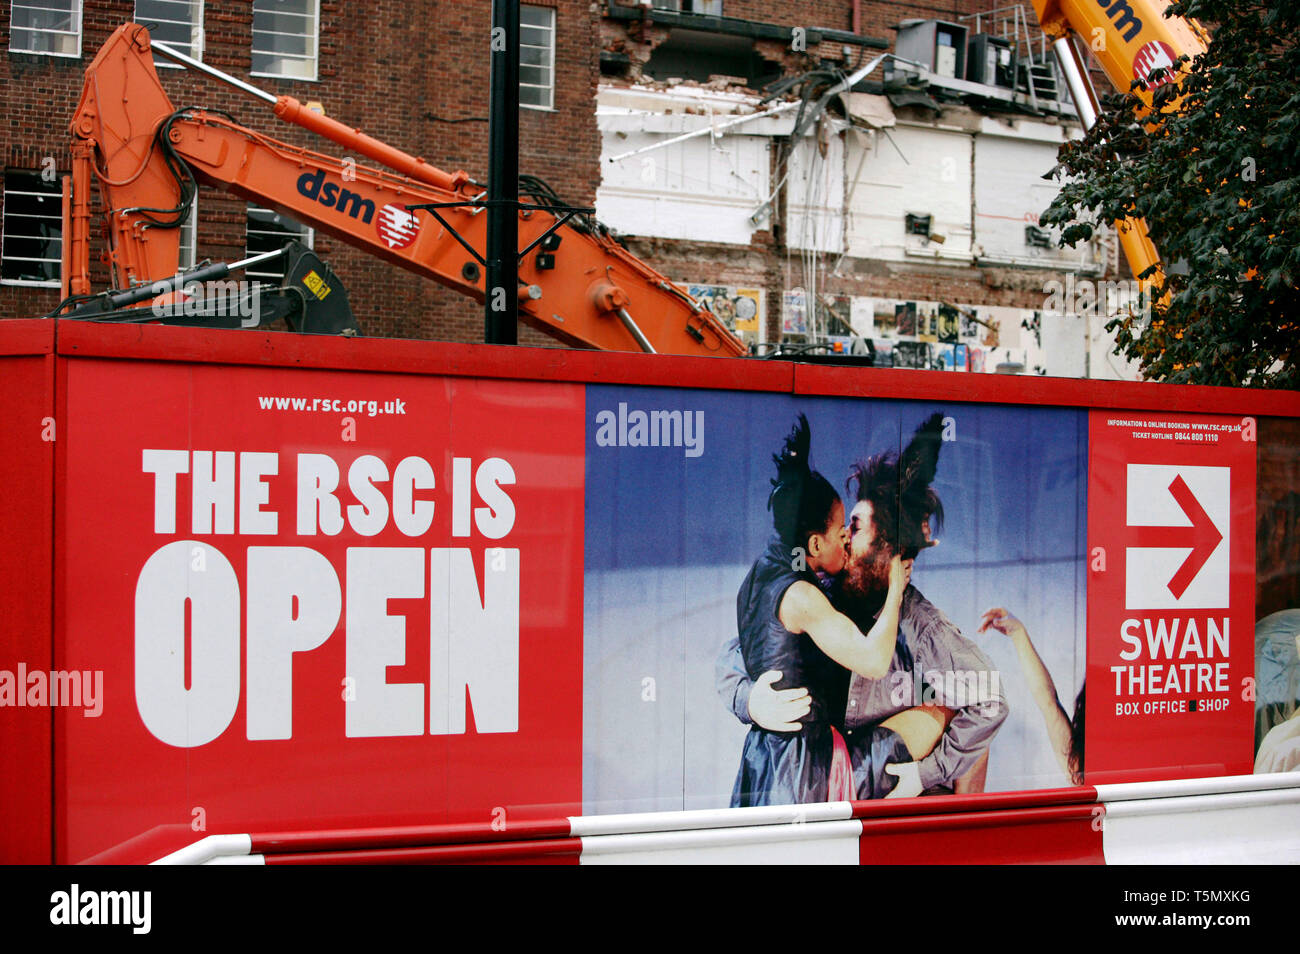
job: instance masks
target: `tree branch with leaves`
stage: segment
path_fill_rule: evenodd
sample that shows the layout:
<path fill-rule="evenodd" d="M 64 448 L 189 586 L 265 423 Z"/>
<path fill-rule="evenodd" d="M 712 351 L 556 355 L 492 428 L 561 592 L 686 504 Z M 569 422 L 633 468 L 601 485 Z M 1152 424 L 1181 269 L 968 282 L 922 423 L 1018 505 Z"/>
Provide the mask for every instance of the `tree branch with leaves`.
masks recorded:
<path fill-rule="evenodd" d="M 1129 313 L 1113 318 L 1106 327 L 1116 334 L 1117 351 L 1137 361 L 1146 377 L 1175 383 L 1300 388 L 1300 5 L 1292 0 L 1180 0 L 1165 13 L 1216 24 L 1208 51 L 1187 64 L 1182 82 L 1162 84 L 1152 92 L 1150 109 L 1133 90 L 1104 98 L 1101 117 L 1086 137 L 1061 147 L 1058 170 L 1069 178 L 1040 221 L 1060 229 L 1062 246 L 1090 239 L 1100 223 L 1143 218 L 1164 265 L 1136 277 L 1155 281 L 1149 322 Z"/>

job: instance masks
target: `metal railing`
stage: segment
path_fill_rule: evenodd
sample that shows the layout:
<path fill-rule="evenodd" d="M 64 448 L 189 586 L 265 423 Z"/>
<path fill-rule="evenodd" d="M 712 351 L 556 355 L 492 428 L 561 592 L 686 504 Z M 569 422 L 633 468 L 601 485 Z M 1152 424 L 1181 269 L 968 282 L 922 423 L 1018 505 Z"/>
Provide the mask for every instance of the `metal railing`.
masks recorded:
<path fill-rule="evenodd" d="M 983 33 L 1007 40 L 1012 46 L 1016 77 L 1015 85 L 1018 90 L 1022 77 L 1032 108 L 1036 111 L 1040 108 L 1038 97 L 1040 83 L 1036 81 L 1034 67 L 1052 63 L 1048 39 L 1039 28 L 1036 16 L 1032 19 L 1027 12 L 1024 4 L 1012 4 L 986 12 L 964 15 L 957 18 L 958 23 L 971 24 L 971 36 Z M 1052 99 L 1059 100 L 1059 92 L 1052 83 Z"/>

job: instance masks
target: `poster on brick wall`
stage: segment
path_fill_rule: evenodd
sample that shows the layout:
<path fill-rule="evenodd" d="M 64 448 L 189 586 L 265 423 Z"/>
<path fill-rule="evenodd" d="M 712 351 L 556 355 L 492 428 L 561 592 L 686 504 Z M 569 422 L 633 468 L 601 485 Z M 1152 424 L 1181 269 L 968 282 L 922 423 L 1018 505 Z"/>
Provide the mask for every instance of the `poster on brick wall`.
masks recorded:
<path fill-rule="evenodd" d="M 805 335 L 809 332 L 806 296 L 803 288 L 797 288 L 783 292 L 782 305 L 782 329 L 783 335 Z"/>
<path fill-rule="evenodd" d="M 863 337 L 870 338 L 874 336 L 876 331 L 875 318 L 875 304 L 873 299 L 853 295 L 850 302 L 850 326 L 853 334 Z"/>
<path fill-rule="evenodd" d="M 747 342 L 761 343 L 764 339 L 765 294 L 763 289 L 723 285 L 686 283 L 687 292 L 702 304 L 730 330 Z"/>

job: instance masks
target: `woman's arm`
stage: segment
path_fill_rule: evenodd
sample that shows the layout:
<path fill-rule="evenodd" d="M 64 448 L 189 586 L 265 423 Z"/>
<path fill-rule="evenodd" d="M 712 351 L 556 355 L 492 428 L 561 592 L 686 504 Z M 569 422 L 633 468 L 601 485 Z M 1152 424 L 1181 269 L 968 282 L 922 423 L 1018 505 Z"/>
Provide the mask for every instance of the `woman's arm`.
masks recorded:
<path fill-rule="evenodd" d="M 842 666 L 866 678 L 875 679 L 883 677 L 888 671 L 895 650 L 902 594 L 910 579 L 911 561 L 902 561 L 896 556 L 891 563 L 889 590 L 884 607 L 868 633 L 864 636 L 849 618 L 836 611 L 824 594 L 814 585 L 801 580 L 788 588 L 782 598 L 778 613 L 782 624 L 792 633 L 807 633 L 822 652 Z"/>
<path fill-rule="evenodd" d="M 984 612 L 978 632 L 982 633 L 991 627 L 1008 636 L 1016 649 L 1023 673 L 1035 702 L 1042 715 L 1050 743 L 1068 777 L 1072 777 L 1070 761 L 1072 729 L 1069 715 L 1060 704 L 1052 678 L 1030 640 L 1024 624 L 1003 608 L 999 607 Z"/>

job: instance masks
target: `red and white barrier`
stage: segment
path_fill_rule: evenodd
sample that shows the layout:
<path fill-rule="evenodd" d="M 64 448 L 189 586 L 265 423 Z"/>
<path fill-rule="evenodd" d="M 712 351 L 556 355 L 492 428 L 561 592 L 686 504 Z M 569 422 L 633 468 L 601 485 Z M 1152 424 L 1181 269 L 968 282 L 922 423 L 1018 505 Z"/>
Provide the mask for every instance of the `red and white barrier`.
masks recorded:
<path fill-rule="evenodd" d="M 732 863 L 906 864 L 965 863 L 1105 863 L 1109 864 L 1300 863 L 1300 772 L 1278 774 L 1091 786 L 1032 792 L 755 808 L 591 816 L 513 823 L 501 831 L 488 824 L 440 825 L 310 832 L 213 835 L 158 860 L 159 864 L 577 863 L 587 864 Z"/>
<path fill-rule="evenodd" d="M 1300 772 L 1245 776 L 1097 786 L 1099 799 L 1106 807 L 1103 841 L 1105 860 L 1110 864 L 1300 864 Z"/>

